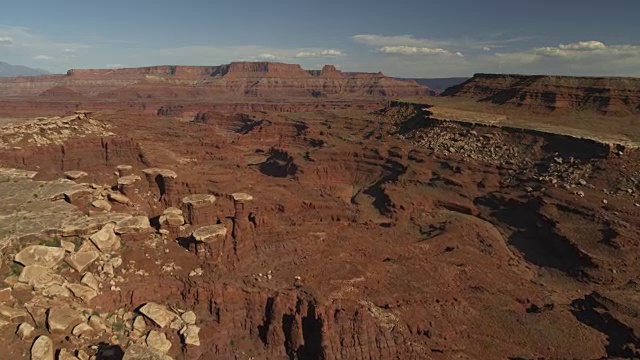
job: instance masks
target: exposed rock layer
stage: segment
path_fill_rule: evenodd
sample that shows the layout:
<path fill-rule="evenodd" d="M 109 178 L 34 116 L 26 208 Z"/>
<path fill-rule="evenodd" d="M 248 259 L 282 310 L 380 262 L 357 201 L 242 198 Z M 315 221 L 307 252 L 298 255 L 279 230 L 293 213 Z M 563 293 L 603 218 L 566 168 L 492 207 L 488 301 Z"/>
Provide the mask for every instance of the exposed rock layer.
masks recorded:
<path fill-rule="evenodd" d="M 442 96 L 465 97 L 502 105 L 504 104 L 529 107 L 534 109 L 558 111 L 565 110 L 584 110 L 607 114 L 635 114 L 640 113 L 640 78 L 608 77 L 578 77 L 535 75 L 483 74 L 475 74 L 474 77 L 463 83 L 449 88 L 441 94 Z"/>

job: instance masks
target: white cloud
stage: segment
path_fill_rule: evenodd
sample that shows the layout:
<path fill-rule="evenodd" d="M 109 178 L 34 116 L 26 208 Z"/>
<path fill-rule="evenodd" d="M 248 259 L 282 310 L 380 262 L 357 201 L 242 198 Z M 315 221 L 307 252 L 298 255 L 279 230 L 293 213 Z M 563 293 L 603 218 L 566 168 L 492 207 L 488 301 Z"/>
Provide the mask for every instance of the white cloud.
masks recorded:
<path fill-rule="evenodd" d="M 36 55 L 38 56 L 34 56 L 33 59 L 38 60 L 53 60 L 54 58 L 48 55 Z"/>
<path fill-rule="evenodd" d="M 557 47 L 564 50 L 586 50 L 603 49 L 607 47 L 604 43 L 597 41 L 580 41 L 582 42 L 578 42 L 569 44 L 561 44 Z"/>
<path fill-rule="evenodd" d="M 579 42 L 564 44 L 560 44 L 556 46 L 538 47 L 526 51 L 507 53 L 499 53 L 495 54 L 499 59 L 525 64 L 552 59 L 581 62 L 608 62 L 612 64 L 622 59 L 636 59 L 640 64 L 640 45 L 618 44 L 610 45 L 597 41 L 581 41 Z M 578 66 L 581 64 L 574 64 Z"/>
<path fill-rule="evenodd" d="M 66 48 L 62 50 L 62 52 L 67 53 L 75 52 L 76 50 L 77 49 L 70 48 Z"/>
<path fill-rule="evenodd" d="M 487 38 L 468 38 L 446 39 L 440 39 L 418 38 L 411 35 L 393 35 L 389 36 L 372 34 L 359 34 L 351 37 L 352 40 L 358 43 L 370 46 L 380 47 L 393 46 L 404 46 L 451 49 L 458 49 L 454 52 L 471 49 L 489 51 L 494 48 L 505 47 L 507 44 L 521 42 L 530 39 L 526 37 L 518 37 L 504 38 L 502 34 L 494 35 Z"/>
<path fill-rule="evenodd" d="M 422 39 L 416 38 L 411 35 L 403 35 L 387 36 L 371 34 L 360 34 L 352 36 L 353 40 L 361 44 L 377 46 L 397 46 L 399 45 L 421 47 L 437 47 L 443 43 L 427 39 Z"/>
<path fill-rule="evenodd" d="M 330 57 L 334 57 L 341 56 L 345 55 L 342 51 L 334 49 L 324 49 L 326 50 L 307 51 L 303 51 L 299 52 L 294 56 L 297 58 L 313 58 Z"/>
<path fill-rule="evenodd" d="M 275 59 L 278 57 L 274 55 L 269 53 L 263 53 L 257 56 L 258 59 L 263 59 L 268 60 Z"/>
<path fill-rule="evenodd" d="M 105 67 L 110 68 L 115 68 L 113 69 L 120 68 L 124 68 L 125 66 L 125 65 L 117 63 L 115 64 L 106 64 Z"/>
<path fill-rule="evenodd" d="M 10 45 L 14 44 L 14 40 L 12 37 L 8 36 L 0 36 L 0 45 Z"/>
<path fill-rule="evenodd" d="M 386 46 L 379 49 L 378 48 L 378 52 L 389 54 L 410 55 L 435 55 L 456 56 L 463 57 L 463 53 L 457 52 L 454 53 L 444 49 L 440 48 L 421 47 L 409 46 Z"/>

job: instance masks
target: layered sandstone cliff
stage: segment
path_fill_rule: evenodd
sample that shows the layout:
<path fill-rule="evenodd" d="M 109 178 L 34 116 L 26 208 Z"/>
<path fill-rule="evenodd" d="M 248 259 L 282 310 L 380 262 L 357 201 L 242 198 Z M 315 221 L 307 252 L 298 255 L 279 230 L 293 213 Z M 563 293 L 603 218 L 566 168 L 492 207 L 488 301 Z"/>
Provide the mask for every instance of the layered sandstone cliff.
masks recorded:
<path fill-rule="evenodd" d="M 84 97 L 126 99 L 170 98 L 200 99 L 218 95 L 265 97 L 329 97 L 416 96 L 432 94 L 429 89 L 413 81 L 402 81 L 388 77 L 381 73 L 344 73 L 330 65 L 324 66 L 322 70 L 304 70 L 300 65 L 268 62 L 235 62 L 230 64 L 215 66 L 159 66 L 139 68 L 113 69 L 73 69 L 62 75 L 49 75 L 0 79 L 0 96 L 60 96 L 66 93 Z"/>
<path fill-rule="evenodd" d="M 502 105 L 510 105 L 523 106 L 543 110 L 579 110 L 594 111 L 606 114 L 631 114 L 640 113 L 640 78 L 622 77 L 581 77 L 530 75 L 489 74 L 475 74 L 473 78 L 461 84 L 450 88 L 443 92 L 442 96 L 470 98 Z"/>

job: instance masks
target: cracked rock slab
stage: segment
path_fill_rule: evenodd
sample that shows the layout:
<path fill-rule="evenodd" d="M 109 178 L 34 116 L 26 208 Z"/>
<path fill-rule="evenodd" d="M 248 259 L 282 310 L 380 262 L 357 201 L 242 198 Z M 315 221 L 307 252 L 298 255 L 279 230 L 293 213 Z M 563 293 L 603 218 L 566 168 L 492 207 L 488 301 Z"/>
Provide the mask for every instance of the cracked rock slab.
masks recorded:
<path fill-rule="evenodd" d="M 152 231 L 148 217 L 144 216 L 136 216 L 131 218 L 118 222 L 114 230 L 116 234 L 136 234 L 150 232 Z"/>
<path fill-rule="evenodd" d="M 47 326 L 50 332 L 54 332 L 63 333 L 82 322 L 83 322 L 83 318 L 81 313 L 77 310 L 64 306 L 59 307 L 53 307 L 48 310 L 47 317 Z"/>
<path fill-rule="evenodd" d="M 169 356 L 156 349 L 145 346 L 141 344 L 135 344 L 128 347 L 126 351 L 122 360 L 174 360 Z"/>
<path fill-rule="evenodd" d="M 64 258 L 65 254 L 65 250 L 59 247 L 52 247 L 40 245 L 32 245 L 25 248 L 15 255 L 14 260 L 15 261 L 25 266 L 36 265 L 48 268 L 55 268 Z"/>
<path fill-rule="evenodd" d="M 101 230 L 90 236 L 91 241 L 101 252 L 106 253 L 118 250 L 120 247 L 120 241 L 114 231 L 116 225 L 113 223 L 106 223 Z"/>
<path fill-rule="evenodd" d="M 79 273 L 83 273 L 90 265 L 98 259 L 99 255 L 98 251 L 84 251 L 72 254 L 69 254 L 65 259 L 66 263 Z"/>
<path fill-rule="evenodd" d="M 97 291 L 87 286 L 78 284 L 70 284 L 67 286 L 74 296 L 81 299 L 86 302 L 88 302 L 94 298 L 98 295 Z"/>
<path fill-rule="evenodd" d="M 172 322 L 174 318 L 178 317 L 177 314 L 169 310 L 166 306 L 155 303 L 150 302 L 141 307 L 139 311 L 145 316 L 162 328 L 164 328 Z"/>

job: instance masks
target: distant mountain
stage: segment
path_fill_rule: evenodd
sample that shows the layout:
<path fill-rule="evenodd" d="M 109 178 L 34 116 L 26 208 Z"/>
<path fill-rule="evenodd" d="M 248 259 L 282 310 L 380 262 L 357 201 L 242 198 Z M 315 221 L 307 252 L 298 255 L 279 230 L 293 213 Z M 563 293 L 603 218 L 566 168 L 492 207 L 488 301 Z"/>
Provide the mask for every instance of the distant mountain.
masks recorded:
<path fill-rule="evenodd" d="M 169 98 L 174 99 L 206 99 L 223 94 L 245 97 L 284 98 L 298 97 L 327 98 L 356 98 L 367 97 L 374 98 L 426 96 L 432 94 L 428 88 L 413 81 L 400 81 L 380 73 L 344 73 L 331 65 L 326 65 L 320 70 L 304 70 L 300 65 L 269 62 L 234 62 L 217 66 L 179 66 L 169 65 L 138 68 L 108 69 L 73 69 L 64 74 L 39 76 L 27 78 L 0 78 L 0 96 L 32 96 L 77 98 L 79 96 L 118 99 L 126 100 L 131 99 Z"/>
<path fill-rule="evenodd" d="M 0 77 L 5 77 L 28 76 L 32 76 L 46 74 L 50 74 L 47 71 L 39 69 L 30 68 L 25 66 L 19 65 L 12 65 L 5 62 L 0 61 Z"/>
<path fill-rule="evenodd" d="M 470 77 L 453 77 L 451 78 L 415 78 L 407 79 L 397 78 L 403 80 L 414 80 L 420 84 L 428 87 L 432 90 L 439 94 L 448 88 L 454 86 L 458 85 L 468 80 Z"/>

